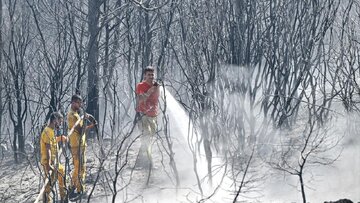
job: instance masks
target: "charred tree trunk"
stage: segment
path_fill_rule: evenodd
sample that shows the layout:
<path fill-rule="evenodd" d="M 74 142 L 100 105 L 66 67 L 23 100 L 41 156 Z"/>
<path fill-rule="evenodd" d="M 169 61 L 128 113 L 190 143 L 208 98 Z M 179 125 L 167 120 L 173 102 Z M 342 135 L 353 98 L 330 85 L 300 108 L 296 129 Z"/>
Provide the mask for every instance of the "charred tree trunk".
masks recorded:
<path fill-rule="evenodd" d="M 87 94 L 87 102 L 88 102 L 86 111 L 94 116 L 96 120 L 99 120 L 99 72 L 98 68 L 99 44 L 98 38 L 99 30 L 99 25 L 98 27 L 101 2 L 94 0 L 89 0 L 88 5 L 88 9 L 89 13 L 88 18 L 88 28 L 90 36 L 88 46 L 88 66 L 87 71 L 88 75 Z"/>
<path fill-rule="evenodd" d="M 2 53 L 0 53 L 0 140 L 1 142 L 2 132 L 2 119 L 4 110 L 3 105 L 3 74 L 2 57 Z M 0 0 L 0 50 L 3 50 L 2 35 L 3 30 L 2 27 L 2 0 Z"/>

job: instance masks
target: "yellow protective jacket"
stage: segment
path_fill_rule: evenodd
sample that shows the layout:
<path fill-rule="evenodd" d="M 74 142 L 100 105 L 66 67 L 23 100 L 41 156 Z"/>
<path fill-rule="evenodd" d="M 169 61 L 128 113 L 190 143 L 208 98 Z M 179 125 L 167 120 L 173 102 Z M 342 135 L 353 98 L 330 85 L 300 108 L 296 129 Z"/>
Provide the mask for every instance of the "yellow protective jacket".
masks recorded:
<path fill-rule="evenodd" d="M 57 152 L 58 154 L 58 147 L 57 143 L 54 129 L 50 128 L 51 127 L 46 126 L 44 130 L 42 131 L 40 141 L 41 159 L 41 164 L 43 165 L 47 165 L 49 162 L 47 155 L 47 151 L 46 146 L 48 144 L 50 145 L 51 157 L 50 157 L 52 165 L 54 163 L 55 163 Z"/>
<path fill-rule="evenodd" d="M 69 142 L 71 147 L 78 147 L 81 143 L 81 146 L 86 146 L 86 136 L 84 131 L 82 135 L 80 135 L 80 132 L 79 132 L 75 129 L 71 135 L 69 135 Z M 70 109 L 67 116 L 68 126 L 68 127 L 69 132 L 73 127 L 79 118 L 80 119 L 81 119 L 79 114 L 77 113 L 79 112 L 74 111 L 71 109 Z M 81 129 L 83 126 L 83 120 L 80 121 L 79 125 Z"/>

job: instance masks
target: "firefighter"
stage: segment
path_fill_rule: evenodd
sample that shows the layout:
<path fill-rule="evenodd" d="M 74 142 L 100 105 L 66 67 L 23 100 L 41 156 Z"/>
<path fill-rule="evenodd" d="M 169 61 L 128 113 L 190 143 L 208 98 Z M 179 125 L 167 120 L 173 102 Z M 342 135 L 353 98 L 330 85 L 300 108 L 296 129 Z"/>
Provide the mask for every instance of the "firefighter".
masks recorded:
<path fill-rule="evenodd" d="M 45 187 L 44 198 L 43 197 L 44 202 L 51 202 L 54 197 L 55 196 L 51 197 L 50 193 L 52 190 L 56 182 L 56 176 L 59 184 L 59 191 L 61 199 L 61 202 L 66 202 L 66 192 L 64 176 L 64 167 L 59 163 L 58 158 L 58 153 L 59 151 L 58 146 L 58 142 L 62 141 L 66 143 L 67 139 L 64 135 L 58 136 L 55 135 L 55 131 L 60 128 L 61 122 L 62 124 L 63 117 L 59 112 L 55 112 L 50 115 L 50 121 L 48 125 L 44 129 L 41 134 L 40 142 L 41 158 L 41 164 L 43 167 L 47 183 Z"/>

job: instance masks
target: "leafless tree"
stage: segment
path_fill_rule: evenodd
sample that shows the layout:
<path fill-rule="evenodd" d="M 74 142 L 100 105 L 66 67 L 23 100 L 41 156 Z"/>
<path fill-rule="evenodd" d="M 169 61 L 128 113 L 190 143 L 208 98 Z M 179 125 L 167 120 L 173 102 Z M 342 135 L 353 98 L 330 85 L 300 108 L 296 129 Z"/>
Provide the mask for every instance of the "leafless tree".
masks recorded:
<path fill-rule="evenodd" d="M 9 100 L 8 104 L 9 116 L 13 124 L 13 129 L 14 133 L 12 145 L 14 153 L 15 162 L 19 162 L 18 156 L 19 152 L 23 156 L 25 153 L 24 124 L 27 116 L 28 100 L 26 81 L 27 81 L 26 75 L 29 69 L 28 64 L 28 50 L 31 39 L 30 38 L 30 30 L 29 13 L 24 6 L 24 2 L 19 3 L 15 1 L 7 5 L 9 17 L 8 43 L 4 47 L 4 57 L 7 67 L 6 75 L 4 79 L 7 98 Z"/>
<path fill-rule="evenodd" d="M 0 73 L 1 71 L 0 78 L 0 141 L 2 137 L 2 120 L 4 112 L 3 99 L 3 77 L 4 73 L 2 61 L 2 54 L 0 54 Z M 3 5 L 2 0 L 0 2 L 0 50 L 3 50 L 2 34 L 3 30 L 3 11 L 2 7 Z"/>
<path fill-rule="evenodd" d="M 217 161 L 224 169 L 221 177 L 230 179 L 233 184 L 230 190 L 236 196 L 231 200 L 236 202 L 241 194 L 255 188 L 263 175 L 258 167 L 266 153 L 273 159 L 266 160 L 275 168 L 297 176 L 301 185 L 303 200 L 306 201 L 306 177 L 308 164 L 330 164 L 337 158 L 327 159 L 327 152 L 337 145 L 337 140 L 328 127 L 338 114 L 339 102 L 349 115 L 359 111 L 359 85 L 360 69 L 358 25 L 360 4 L 354 0 L 344 2 L 339 0 L 313 1 L 245 0 L 216 1 L 196 0 L 183 1 L 175 0 L 63 0 L 59 1 L 29 0 L 24 1 L 0 0 L 0 47 L 2 51 L 0 55 L 0 140 L 9 139 L 1 134 L 6 130 L 13 131 L 12 142 L 15 160 L 19 162 L 18 153 L 26 153 L 25 144 L 30 135 L 34 140 L 39 137 L 40 129 L 52 111 L 68 108 L 70 95 L 81 91 L 87 101 L 86 111 L 94 115 L 100 124 L 100 140 L 88 143 L 95 149 L 89 153 L 95 157 L 89 171 L 92 186 L 88 201 L 96 197 L 100 188 L 115 201 L 122 190 L 125 194 L 133 179 L 122 180 L 130 173 L 123 169 L 132 164 L 133 150 L 137 143 L 136 133 L 132 133 L 136 105 L 134 91 L 136 83 L 142 80 L 142 70 L 149 65 L 156 65 L 158 77 L 188 113 L 193 127 L 188 143 L 193 156 L 193 165 L 202 202 L 211 200 L 221 186 L 216 184 L 211 195 L 205 194 L 203 179 L 209 180 L 210 184 L 217 171 Z M 163 160 L 169 160 L 169 177 L 176 187 L 180 185 L 173 135 L 168 118 L 168 104 L 164 100 L 162 122 L 158 137 L 157 144 Z M 199 157 L 203 152 L 206 159 L 206 177 L 201 177 L 199 172 Z M 100 156 L 96 147 L 103 149 L 106 157 Z M 149 171 L 147 178 L 148 182 L 153 171 Z"/>

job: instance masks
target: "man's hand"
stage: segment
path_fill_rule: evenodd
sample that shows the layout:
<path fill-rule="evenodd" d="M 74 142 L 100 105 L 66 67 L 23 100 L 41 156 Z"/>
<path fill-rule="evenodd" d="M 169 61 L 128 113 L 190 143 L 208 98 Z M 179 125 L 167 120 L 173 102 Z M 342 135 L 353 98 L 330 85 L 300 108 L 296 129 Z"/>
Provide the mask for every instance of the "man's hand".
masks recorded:
<path fill-rule="evenodd" d="M 158 80 L 154 82 L 153 86 L 157 87 L 163 84 L 163 81 L 162 80 Z"/>
<path fill-rule="evenodd" d="M 50 161 L 46 166 L 46 170 L 49 171 L 54 171 L 55 169 L 53 165 L 52 165 Z"/>
<path fill-rule="evenodd" d="M 142 94 L 138 95 L 138 101 L 141 102 L 146 101 L 149 96 L 155 92 L 159 90 L 159 86 L 156 86 L 154 85 L 150 88 L 149 88 L 147 92 Z"/>
<path fill-rule="evenodd" d="M 147 96 L 148 97 L 159 89 L 159 87 L 154 85 L 155 86 L 153 86 L 145 93 Z"/>
<path fill-rule="evenodd" d="M 91 125 L 86 126 L 86 130 L 90 129 L 91 128 L 95 127 L 95 124 L 91 124 Z"/>
<path fill-rule="evenodd" d="M 57 137 L 56 136 L 56 141 L 59 142 L 67 142 L 68 140 L 66 136 L 62 135 Z"/>

